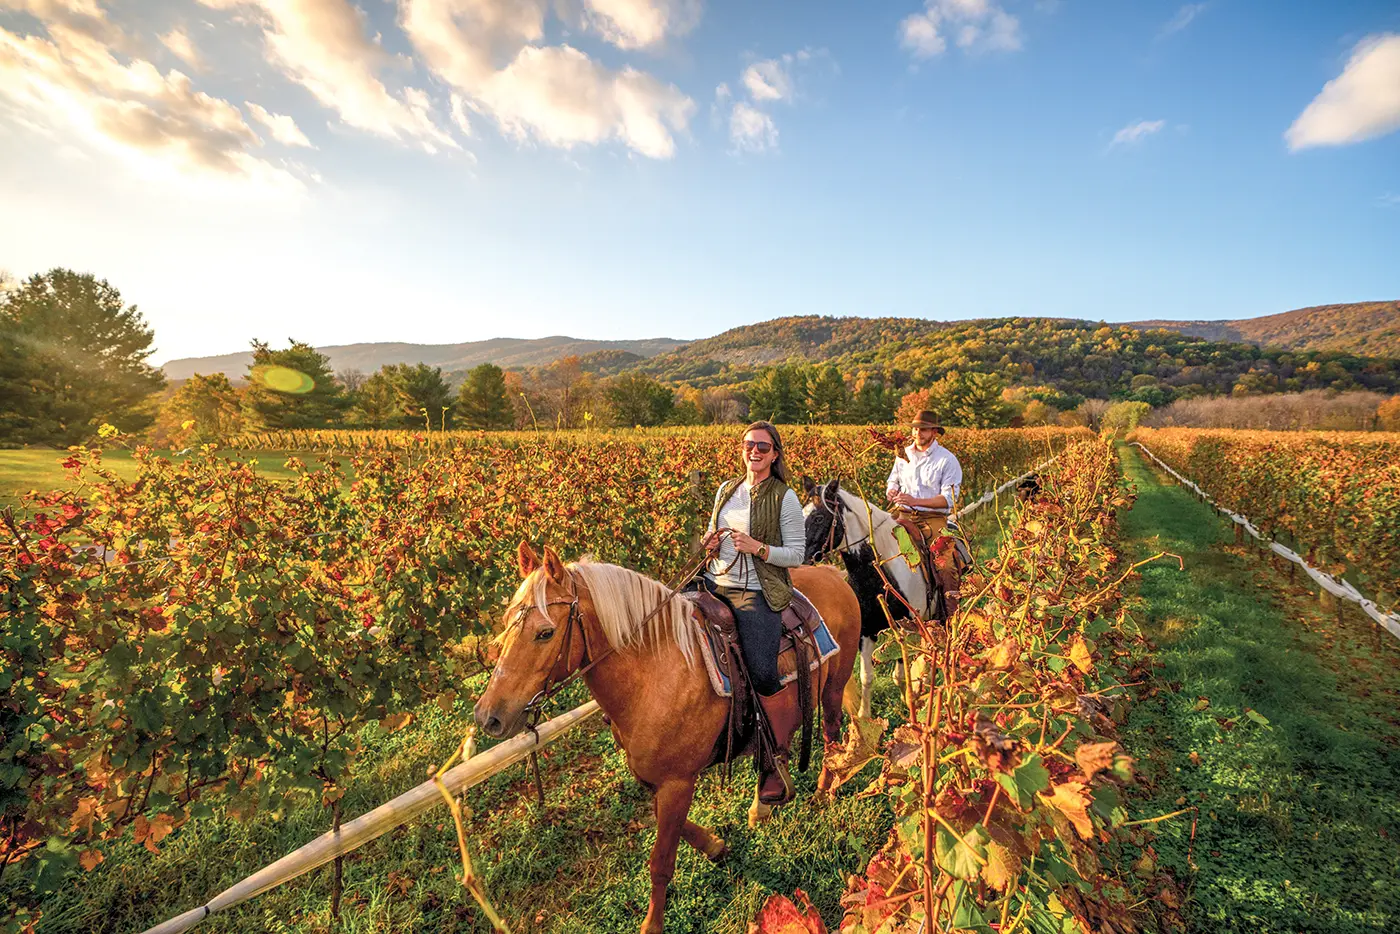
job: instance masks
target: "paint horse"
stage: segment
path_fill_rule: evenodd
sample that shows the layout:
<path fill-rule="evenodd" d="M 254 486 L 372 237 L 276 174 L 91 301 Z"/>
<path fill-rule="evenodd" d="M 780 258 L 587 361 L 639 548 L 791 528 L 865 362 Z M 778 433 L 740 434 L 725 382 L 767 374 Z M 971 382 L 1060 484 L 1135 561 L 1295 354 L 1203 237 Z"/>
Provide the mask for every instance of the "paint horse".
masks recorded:
<path fill-rule="evenodd" d="M 631 772 L 653 792 L 658 834 L 650 856 L 651 896 L 642 934 L 659 934 L 663 929 L 667 885 L 673 874 L 680 839 L 718 863 L 729 853 L 725 842 L 709 830 L 688 820 L 698 775 L 723 756 L 730 702 L 714 693 L 701 657 L 702 626 L 691 598 L 628 568 L 585 560 L 565 565 L 548 546 L 540 557 L 523 541 L 517 553 L 522 581 L 506 612 L 499 658 L 487 688 L 474 709 L 475 722 L 488 735 L 504 739 L 527 727 L 534 700 L 578 672 L 606 715 Z M 843 692 L 853 668 L 860 627 L 859 604 L 838 570 L 830 567 L 792 568 L 792 582 L 820 612 L 840 650 L 811 673 L 814 697 L 820 700 L 822 730 L 828 750 L 840 740 Z M 754 795 L 750 823 L 765 819 L 771 810 Z M 817 792 L 828 794 L 834 783 L 823 765 Z M 796 680 L 784 689 L 797 690 Z"/>
<path fill-rule="evenodd" d="M 805 509 L 805 562 L 816 563 L 833 551 L 839 551 L 846 568 L 849 585 L 856 593 L 861 609 L 859 716 L 871 717 L 871 692 L 875 676 L 873 654 L 878 635 L 889 627 L 889 620 L 877 599 L 883 595 L 894 621 L 909 619 L 912 612 L 927 620 L 944 618 L 946 614 L 938 587 L 930 588 L 921 569 L 912 567 L 900 557 L 901 548 L 894 534 L 899 525 L 890 513 L 841 488 L 837 479 L 822 485 L 808 487 L 809 501 Z M 894 679 L 902 686 L 905 674 L 902 658 L 895 663 Z"/>

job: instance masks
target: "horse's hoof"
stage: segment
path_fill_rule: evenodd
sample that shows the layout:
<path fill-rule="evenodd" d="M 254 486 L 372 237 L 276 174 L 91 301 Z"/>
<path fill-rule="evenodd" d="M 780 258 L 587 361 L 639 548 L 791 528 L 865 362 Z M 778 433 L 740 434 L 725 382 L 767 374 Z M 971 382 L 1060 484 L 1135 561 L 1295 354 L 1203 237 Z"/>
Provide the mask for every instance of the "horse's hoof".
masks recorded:
<path fill-rule="evenodd" d="M 722 865 L 728 860 L 731 855 L 731 848 L 723 841 L 718 841 L 720 845 L 717 851 L 712 854 L 707 854 L 707 858 L 713 863 L 717 865 Z"/>
<path fill-rule="evenodd" d="M 750 828 L 756 828 L 759 824 L 768 820 L 771 816 L 774 807 L 755 800 L 751 805 L 748 815 L 748 823 Z"/>

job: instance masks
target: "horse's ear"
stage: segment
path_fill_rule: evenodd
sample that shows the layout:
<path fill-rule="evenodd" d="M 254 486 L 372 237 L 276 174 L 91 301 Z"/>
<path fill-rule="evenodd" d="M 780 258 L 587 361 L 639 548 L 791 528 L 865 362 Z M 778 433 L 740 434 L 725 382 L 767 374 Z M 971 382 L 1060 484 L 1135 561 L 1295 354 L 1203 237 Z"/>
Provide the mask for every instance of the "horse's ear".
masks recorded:
<path fill-rule="evenodd" d="M 522 578 L 527 577 L 542 564 L 541 560 L 527 540 L 522 539 L 517 550 L 518 567 Z"/>
<path fill-rule="evenodd" d="M 822 491 L 823 499 L 828 502 L 835 502 L 837 494 L 839 490 L 840 482 L 839 478 L 833 478 L 827 483 Z"/>
<path fill-rule="evenodd" d="M 550 546 L 546 545 L 544 549 L 543 562 L 547 576 L 556 583 L 562 583 L 566 577 L 566 571 L 562 562 L 557 554 Z"/>
<path fill-rule="evenodd" d="M 810 500 L 818 489 L 817 483 L 812 479 L 810 475 L 802 474 L 801 479 L 805 499 Z"/>

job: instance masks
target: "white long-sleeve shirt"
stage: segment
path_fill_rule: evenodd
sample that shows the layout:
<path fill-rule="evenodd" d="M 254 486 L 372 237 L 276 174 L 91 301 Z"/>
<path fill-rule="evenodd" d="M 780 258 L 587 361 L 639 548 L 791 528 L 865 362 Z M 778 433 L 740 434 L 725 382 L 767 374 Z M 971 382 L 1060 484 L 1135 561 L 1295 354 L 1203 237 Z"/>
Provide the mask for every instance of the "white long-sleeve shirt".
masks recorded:
<path fill-rule="evenodd" d="M 799 498 L 793 490 L 789 489 L 784 494 L 781 508 L 780 521 L 782 545 L 769 545 L 768 564 L 779 567 L 796 567 L 802 564 L 805 548 L 805 521 Z M 762 585 L 752 566 L 752 556 L 738 553 L 730 536 L 723 536 L 717 556 L 710 561 L 706 574 L 717 586 L 760 591 Z M 747 479 L 739 484 L 728 501 L 719 512 L 719 528 L 730 528 L 750 535 L 751 488 Z M 719 572 L 731 562 L 735 562 L 726 575 Z M 706 531 L 714 531 L 716 526 L 712 520 Z M 716 505 L 719 506 L 719 492 L 716 493 Z"/>
<path fill-rule="evenodd" d="M 908 460 L 896 458 L 887 483 L 887 490 L 902 492 L 921 499 L 942 496 L 947 499 L 947 508 L 914 507 L 915 511 L 941 514 L 953 512 L 963 479 L 961 467 L 954 454 L 934 441 L 927 451 L 920 452 L 912 445 L 905 448 Z"/>

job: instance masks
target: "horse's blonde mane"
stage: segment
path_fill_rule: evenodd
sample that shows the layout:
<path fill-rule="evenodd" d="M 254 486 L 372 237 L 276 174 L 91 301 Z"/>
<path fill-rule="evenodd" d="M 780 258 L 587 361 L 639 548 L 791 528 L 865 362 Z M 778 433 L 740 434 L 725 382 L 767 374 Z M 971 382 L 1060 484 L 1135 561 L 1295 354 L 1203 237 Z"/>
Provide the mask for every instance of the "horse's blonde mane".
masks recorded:
<path fill-rule="evenodd" d="M 611 647 L 620 651 L 667 642 L 675 644 L 689 667 L 696 665 L 700 633 L 692 614 L 694 605 L 687 595 L 679 595 L 643 624 L 644 619 L 673 593 L 665 585 L 630 569 L 585 557 L 566 566 L 581 576 L 590 593 L 601 627 Z M 534 606 L 543 608 L 547 601 L 546 591 L 548 578 L 543 568 L 538 568 L 522 582 L 515 598 L 516 602 L 528 595 Z"/>

